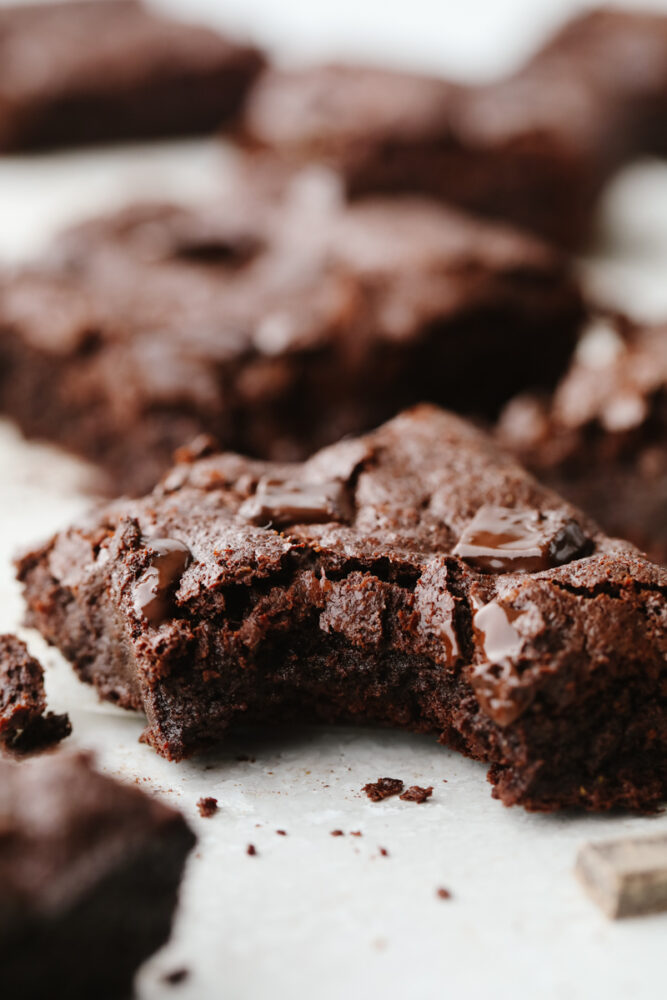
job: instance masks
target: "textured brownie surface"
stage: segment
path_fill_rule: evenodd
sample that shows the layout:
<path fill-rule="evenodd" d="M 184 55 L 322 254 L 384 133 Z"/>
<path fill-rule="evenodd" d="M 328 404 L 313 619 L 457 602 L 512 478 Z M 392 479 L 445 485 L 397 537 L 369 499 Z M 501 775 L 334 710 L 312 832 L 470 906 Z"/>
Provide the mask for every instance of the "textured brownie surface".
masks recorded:
<path fill-rule="evenodd" d="M 536 242 L 505 228 L 486 225 L 424 200 L 372 199 L 347 207 L 331 175 L 307 171 L 286 183 L 270 184 L 258 179 L 238 186 L 231 196 L 200 210 L 173 206 L 140 206 L 82 226 L 61 239 L 58 262 L 0 280 L 0 408 L 17 419 L 27 433 L 59 441 L 108 468 L 116 491 L 149 489 L 170 463 L 173 450 L 201 433 L 212 434 L 224 447 L 265 457 L 299 457 L 346 434 L 370 428 L 406 405 L 426 399 L 463 409 L 492 413 L 520 388 L 554 383 L 569 361 L 581 315 L 580 295 L 563 259 Z"/>
<path fill-rule="evenodd" d="M 667 674 L 667 574 L 627 544 L 608 540 L 587 518 L 536 481 L 473 426 L 432 406 L 406 412 L 369 435 L 330 446 L 302 464 L 265 463 L 225 454 L 179 464 L 145 500 L 116 502 L 24 558 L 19 567 L 32 623 L 72 661 L 81 678 L 94 684 L 102 697 L 147 713 L 146 740 L 168 758 L 178 759 L 217 742 L 237 722 L 283 723 L 294 719 L 361 720 L 438 733 L 442 742 L 489 763 L 497 797 L 545 811 L 563 806 L 653 808 L 667 790 L 667 717 L 663 703 Z"/>
<path fill-rule="evenodd" d="M 664 150 L 667 142 L 667 16 L 600 9 L 570 20 L 517 74 L 481 88 L 456 86 L 443 80 L 354 65 L 323 65 L 294 70 L 272 69 L 259 81 L 247 104 L 243 127 L 246 142 L 257 148 L 273 150 L 289 161 L 322 160 L 342 171 L 350 196 L 380 191 L 410 191 L 425 192 L 491 216 L 509 219 L 560 243 L 577 246 L 589 235 L 597 193 L 618 164 L 644 153 Z"/>
<path fill-rule="evenodd" d="M 523 394 L 507 405 L 498 424 L 499 439 L 522 459 L 540 478 L 593 516 L 609 534 L 627 538 L 649 553 L 656 562 L 667 564 L 667 326 L 639 327 L 621 318 L 600 321 L 583 342 L 583 349 L 551 398 Z"/>
<path fill-rule="evenodd" d="M 0 956 L 3 986 L 8 996 L 39 1000 L 45 996 L 86 1000 L 93 996 L 118 1000 L 132 995 L 132 980 L 139 965 L 168 940 L 184 862 L 195 840 L 181 816 L 133 787 L 124 786 L 94 771 L 87 755 L 57 755 L 18 765 L 0 762 Z"/>
<path fill-rule="evenodd" d="M 240 45 L 208 29 L 170 20 L 133 0 L 68 0 L 57 3 L 32 4 L 0 8 L 0 151 L 14 151 L 67 144 L 212 131 L 237 111 L 250 85 L 264 63 L 257 49 Z"/>
<path fill-rule="evenodd" d="M 39 662 L 30 655 L 25 644 L 14 635 L 4 633 L 0 638 L 0 746 L 15 753 L 24 753 L 46 749 L 71 734 L 71 725 L 67 715 L 56 715 L 46 711 L 46 696 L 44 686 L 44 672 Z"/>

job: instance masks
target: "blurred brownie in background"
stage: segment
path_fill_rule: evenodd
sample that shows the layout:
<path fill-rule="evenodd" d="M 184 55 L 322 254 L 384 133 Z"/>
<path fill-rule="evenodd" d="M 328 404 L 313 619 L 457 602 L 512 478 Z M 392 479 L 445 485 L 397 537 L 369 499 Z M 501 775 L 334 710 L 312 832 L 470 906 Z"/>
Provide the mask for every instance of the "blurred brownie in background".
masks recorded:
<path fill-rule="evenodd" d="M 544 245 L 512 230 L 471 219 L 436 203 L 417 199 L 369 199 L 348 205 L 327 172 L 305 171 L 282 186 L 249 181 L 250 169 L 228 196 L 201 209 L 144 204 L 83 225 L 61 237 L 54 262 L 0 279 L 0 409 L 17 420 L 27 434 L 57 441 L 103 466 L 111 476 L 113 489 L 140 492 L 150 487 L 169 466 L 173 450 L 205 432 L 223 447 L 262 457 L 298 458 L 344 435 L 372 427 L 404 406 L 425 399 L 491 417 L 516 392 L 533 386 L 553 386 L 569 362 L 583 314 L 579 291 L 564 259 Z"/>
<path fill-rule="evenodd" d="M 0 762 L 0 955 L 4 996 L 33 1000 L 45 997 L 67 997 L 73 1000 L 121 1000 L 133 995 L 132 984 L 137 967 L 168 940 L 185 860 L 196 840 L 180 814 L 138 790 L 96 772 L 87 756 L 59 754 L 20 764 Z"/>
<path fill-rule="evenodd" d="M 498 436 L 543 480 L 595 518 L 608 533 L 632 540 L 656 561 L 667 565 L 667 326 L 640 327 L 618 317 L 598 322 L 584 339 L 572 367 L 551 398 L 522 395 L 508 404 L 500 418 Z"/>
<path fill-rule="evenodd" d="M 436 78 L 355 65 L 326 65 L 295 69 L 269 69 L 259 81 L 248 100 L 243 126 L 243 138 L 252 148 L 273 150 L 289 161 L 320 160 L 341 171 L 350 197 L 376 192 L 410 191 L 430 194 L 492 217 L 505 218 L 569 248 L 581 245 L 590 236 L 597 194 L 618 165 L 647 151 L 661 150 L 667 142 L 667 16 L 600 9 L 573 19 L 515 75 L 479 88 L 458 86 Z"/>
<path fill-rule="evenodd" d="M 63 2 L 0 7 L 0 151 L 18 151 L 65 145 L 213 131 L 238 111 L 246 92 L 263 65 L 263 55 L 253 47 L 237 43 L 209 29 L 169 19 L 135 0 L 67 0 Z"/>

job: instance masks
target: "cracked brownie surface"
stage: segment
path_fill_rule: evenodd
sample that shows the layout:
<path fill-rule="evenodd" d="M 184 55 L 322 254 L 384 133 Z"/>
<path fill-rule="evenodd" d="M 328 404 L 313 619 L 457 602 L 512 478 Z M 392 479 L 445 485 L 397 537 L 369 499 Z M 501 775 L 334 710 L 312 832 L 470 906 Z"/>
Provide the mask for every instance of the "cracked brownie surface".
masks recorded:
<path fill-rule="evenodd" d="M 222 447 L 270 458 L 300 458 L 345 435 L 369 429 L 408 405 L 427 399 L 465 410 L 493 414 L 513 393 L 533 385 L 553 385 L 568 363 L 583 313 L 578 290 L 564 259 L 538 242 L 502 227 L 487 225 L 422 199 L 373 199 L 348 208 L 330 177 L 308 171 L 286 183 L 253 176 L 207 208 L 143 205 L 80 226 L 59 240 L 51 263 L 0 279 L 0 406 L 29 434 L 60 442 L 105 467 L 116 492 L 139 493 L 151 488 L 171 463 L 173 451 L 202 432 L 213 435 Z"/>
<path fill-rule="evenodd" d="M 0 956 L 3 986 L 8 996 L 39 1000 L 46 995 L 84 1000 L 92 996 L 112 1000 L 133 995 L 132 984 L 137 967 L 168 940 L 184 863 L 195 839 L 180 814 L 133 787 L 124 785 L 95 771 L 88 755 L 58 754 L 19 764 L 0 762 Z"/>
<path fill-rule="evenodd" d="M 609 540 L 584 515 L 538 483 L 487 437 L 460 418 L 426 405 L 400 415 L 373 433 L 326 448 L 302 464 L 264 463 L 228 453 L 179 463 L 150 496 L 138 501 L 117 501 L 21 560 L 19 568 L 32 623 L 70 658 L 81 678 L 95 685 L 102 697 L 147 713 L 146 739 L 164 756 L 178 759 L 217 743 L 234 723 L 355 720 L 436 732 L 443 743 L 488 763 L 496 797 L 543 811 L 565 806 L 654 808 L 667 790 L 667 637 L 667 573 L 643 558 L 631 545 Z"/>
<path fill-rule="evenodd" d="M 0 38 L 3 46 L 0 67 L 0 151 L 23 151 L 80 143 L 211 132 L 238 111 L 248 89 L 265 62 L 258 49 L 233 41 L 207 28 L 169 19 L 135 0 L 68 0 L 56 3 L 31 3 L 0 8 Z"/>

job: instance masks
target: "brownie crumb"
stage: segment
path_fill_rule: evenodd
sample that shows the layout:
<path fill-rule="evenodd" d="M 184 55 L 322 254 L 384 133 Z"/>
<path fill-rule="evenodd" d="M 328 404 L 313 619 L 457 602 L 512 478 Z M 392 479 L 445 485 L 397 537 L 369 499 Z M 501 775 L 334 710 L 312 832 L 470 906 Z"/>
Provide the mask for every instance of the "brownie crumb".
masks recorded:
<path fill-rule="evenodd" d="M 5 749 L 20 755 L 38 752 L 50 748 L 70 735 L 72 729 L 68 714 L 59 715 L 46 711 L 46 697 L 44 685 L 44 672 L 40 663 L 30 655 L 25 644 L 13 634 L 0 635 L 0 743 Z"/>
<path fill-rule="evenodd" d="M 190 970 L 186 968 L 179 968 L 163 976 L 163 982 L 169 985 L 178 985 L 185 981 L 190 976 Z"/>
<path fill-rule="evenodd" d="M 282 829 L 278 829 L 277 831 L 276 829 L 276 834 L 283 836 L 285 836 L 287 835 L 286 831 Z"/>
<path fill-rule="evenodd" d="M 217 812 L 219 808 L 217 799 L 213 797 L 203 797 L 198 800 L 197 805 L 200 816 L 204 818 L 210 818 Z"/>
<path fill-rule="evenodd" d="M 415 785 L 410 787 L 399 796 L 402 801 L 408 801 L 415 802 L 419 804 L 426 802 L 432 795 L 433 791 L 433 786 L 429 786 L 425 788 L 420 786 Z"/>
<path fill-rule="evenodd" d="M 356 837 L 360 837 L 362 836 L 362 832 L 360 831 L 352 831 L 351 830 L 350 835 Z"/>
<path fill-rule="evenodd" d="M 389 853 L 387 849 L 383 847 L 380 847 L 379 850 L 380 855 L 384 857 L 388 857 Z"/>
<path fill-rule="evenodd" d="M 437 889 L 436 894 L 439 899 L 446 900 L 451 899 L 451 892 L 447 889 L 442 887 Z"/>
<path fill-rule="evenodd" d="M 334 837 L 339 837 L 344 835 L 344 831 L 340 829 L 335 829 L 330 832 L 330 835 Z"/>
<path fill-rule="evenodd" d="M 398 779 L 384 777 L 386 778 L 379 778 L 376 782 L 366 784 L 362 789 L 371 801 L 378 802 L 401 793 L 404 787 L 402 780 Z"/>
<path fill-rule="evenodd" d="M 248 844 L 247 848 L 246 849 L 246 854 L 250 856 L 257 856 L 258 852 L 253 844 Z"/>

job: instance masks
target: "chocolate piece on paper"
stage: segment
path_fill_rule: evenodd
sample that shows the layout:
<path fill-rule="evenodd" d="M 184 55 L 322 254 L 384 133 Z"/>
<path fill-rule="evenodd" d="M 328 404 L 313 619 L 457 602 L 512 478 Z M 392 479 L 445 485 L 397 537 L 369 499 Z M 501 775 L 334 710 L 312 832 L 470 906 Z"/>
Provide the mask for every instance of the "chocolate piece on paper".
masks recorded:
<path fill-rule="evenodd" d="M 655 913 L 667 910 L 667 834 L 649 837 L 627 838 L 607 842 L 586 844 L 580 851 L 577 858 L 575 873 L 587 892 L 609 918 L 613 919 Z"/>

